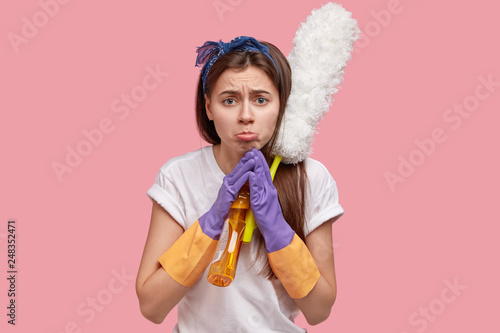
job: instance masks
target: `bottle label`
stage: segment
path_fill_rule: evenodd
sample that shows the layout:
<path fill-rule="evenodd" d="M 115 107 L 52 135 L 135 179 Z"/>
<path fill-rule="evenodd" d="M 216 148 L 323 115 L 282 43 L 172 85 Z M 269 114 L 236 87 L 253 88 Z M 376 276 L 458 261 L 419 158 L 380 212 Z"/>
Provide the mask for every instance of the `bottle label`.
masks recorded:
<path fill-rule="evenodd" d="M 229 223 L 228 219 L 226 219 L 221 233 L 219 239 L 217 247 L 213 258 L 211 264 L 212 264 L 220 260 L 223 254 L 225 249 L 228 242 L 229 234 Z"/>
<path fill-rule="evenodd" d="M 228 247 L 228 253 L 232 253 L 234 252 L 238 237 L 238 233 L 234 230 L 232 231 L 231 240 Z"/>
<path fill-rule="evenodd" d="M 212 261 L 212 264 L 220 260 L 221 257 L 223 253 L 223 250 L 220 250 L 216 252 Z"/>

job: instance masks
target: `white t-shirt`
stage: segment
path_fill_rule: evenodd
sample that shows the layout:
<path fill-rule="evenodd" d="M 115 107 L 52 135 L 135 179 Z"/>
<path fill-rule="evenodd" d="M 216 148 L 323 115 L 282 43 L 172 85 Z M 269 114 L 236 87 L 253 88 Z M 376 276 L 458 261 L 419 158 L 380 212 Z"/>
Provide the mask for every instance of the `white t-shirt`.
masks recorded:
<path fill-rule="evenodd" d="M 254 264 L 258 248 L 258 241 L 253 241 L 249 244 L 242 244 L 235 278 L 229 287 L 215 287 L 207 281 L 209 266 L 177 305 L 178 321 L 173 333 L 229 332 L 233 333 L 254 332 L 264 333 L 269 332 L 306 332 L 292 322 L 300 311 L 277 278 L 270 280 L 258 274 L 263 266 L 262 259 Z M 200 217 L 209 210 L 215 201 L 225 175 L 219 167 L 213 153 L 213 146 L 208 146 L 172 159 L 162 166 L 153 185 L 147 192 L 149 197 L 157 202 L 186 230 Z M 329 171 L 319 162 L 307 157 L 304 163 L 309 180 L 308 189 L 305 228 L 305 236 L 323 223 L 344 213 L 338 201 L 338 194 L 336 184 Z M 254 239 L 259 236 L 256 228 Z"/>

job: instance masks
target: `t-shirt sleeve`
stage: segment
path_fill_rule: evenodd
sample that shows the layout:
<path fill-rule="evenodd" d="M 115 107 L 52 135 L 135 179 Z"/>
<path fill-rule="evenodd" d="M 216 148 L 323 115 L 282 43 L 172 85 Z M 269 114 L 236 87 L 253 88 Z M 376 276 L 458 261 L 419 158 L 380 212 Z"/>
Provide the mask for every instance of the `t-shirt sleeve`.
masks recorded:
<path fill-rule="evenodd" d="M 339 202 L 339 197 L 336 183 L 333 178 L 324 165 L 316 161 L 308 161 L 315 164 L 313 170 L 308 170 L 309 188 L 308 196 L 309 208 L 306 212 L 305 234 L 308 234 L 325 222 L 333 218 L 337 219 L 345 212 Z"/>
<path fill-rule="evenodd" d="M 184 208 L 178 203 L 182 202 L 181 196 L 179 191 L 168 175 L 165 172 L 163 168 L 161 168 L 157 175 L 154 183 L 147 192 L 150 199 L 156 201 L 160 205 L 186 230 L 185 220 L 186 221 Z"/>

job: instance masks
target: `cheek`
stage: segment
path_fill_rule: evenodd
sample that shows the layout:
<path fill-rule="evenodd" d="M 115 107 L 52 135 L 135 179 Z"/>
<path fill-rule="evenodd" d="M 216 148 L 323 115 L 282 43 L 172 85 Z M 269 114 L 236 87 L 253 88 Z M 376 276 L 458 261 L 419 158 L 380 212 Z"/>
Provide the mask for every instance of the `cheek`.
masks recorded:
<path fill-rule="evenodd" d="M 275 110 L 277 111 L 272 112 L 267 115 L 266 123 L 268 128 L 271 132 L 271 136 L 273 133 L 277 123 L 278 115 L 279 110 Z"/>
<path fill-rule="evenodd" d="M 222 117 L 218 115 L 215 115 L 213 119 L 214 125 L 215 127 L 217 132 L 221 138 L 226 136 L 228 132 L 230 132 L 233 126 L 234 121 L 232 121 L 226 117 Z"/>

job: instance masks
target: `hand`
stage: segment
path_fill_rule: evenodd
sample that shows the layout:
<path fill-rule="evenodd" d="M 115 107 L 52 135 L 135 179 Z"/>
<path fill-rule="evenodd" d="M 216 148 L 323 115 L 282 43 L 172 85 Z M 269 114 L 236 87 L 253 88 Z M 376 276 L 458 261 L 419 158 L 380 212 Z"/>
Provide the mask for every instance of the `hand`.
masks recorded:
<path fill-rule="evenodd" d="M 223 226 L 224 221 L 229 211 L 231 204 L 235 200 L 238 193 L 242 186 L 248 181 L 251 171 L 255 165 L 255 152 L 249 151 L 242 157 L 232 172 L 225 176 L 223 180 L 223 183 L 220 188 L 216 200 L 208 212 L 198 219 L 199 224 L 203 232 L 212 239 L 218 240 Z"/>
<path fill-rule="evenodd" d="M 266 246 L 266 251 L 269 253 L 282 249 L 291 243 L 295 233 L 288 223 L 284 219 L 278 197 L 277 190 L 273 184 L 268 165 L 262 153 L 255 148 L 251 151 L 255 154 L 255 167 L 249 176 L 250 190 L 250 205 L 260 231 L 264 238 Z"/>

